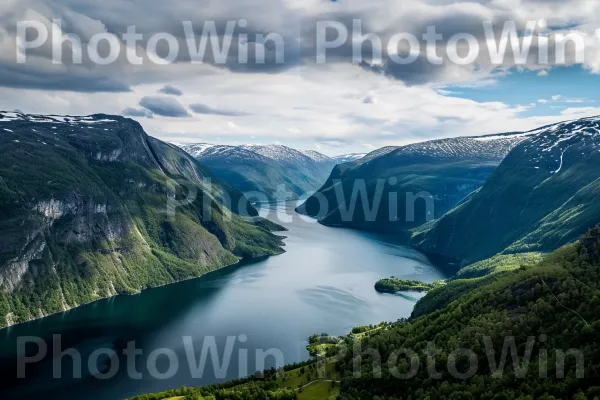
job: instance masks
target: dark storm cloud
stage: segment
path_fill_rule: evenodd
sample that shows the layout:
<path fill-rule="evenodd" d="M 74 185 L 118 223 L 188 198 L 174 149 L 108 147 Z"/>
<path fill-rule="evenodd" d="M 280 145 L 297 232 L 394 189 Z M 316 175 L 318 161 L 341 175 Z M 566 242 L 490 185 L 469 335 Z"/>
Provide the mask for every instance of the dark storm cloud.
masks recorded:
<path fill-rule="evenodd" d="M 505 20 L 514 19 L 521 30 L 528 16 L 484 0 L 467 2 L 450 0 L 409 1 L 406 5 L 383 0 L 375 5 L 352 0 L 336 3 L 323 0 L 323 4 L 304 8 L 286 1 L 258 0 L 252 2 L 233 0 L 217 4 L 210 0 L 181 0 L 170 2 L 155 0 L 107 0 L 101 3 L 85 2 L 78 0 L 34 0 L 0 7 L 0 26 L 5 27 L 10 41 L 14 39 L 16 21 L 27 19 L 32 10 L 49 21 L 57 17 L 64 21 L 63 29 L 65 34 L 73 33 L 81 37 L 84 45 L 94 33 L 107 32 L 122 36 L 131 25 L 144 37 L 139 46 L 145 48 L 149 37 L 157 33 L 167 33 L 176 37 L 180 51 L 175 63 L 189 63 L 191 59 L 188 49 L 182 21 L 192 22 L 197 41 L 207 21 L 214 21 L 220 44 L 227 35 L 232 37 L 231 48 L 224 63 L 216 63 L 211 44 L 207 46 L 204 62 L 238 73 L 277 73 L 299 65 L 315 63 L 317 51 L 317 22 L 335 21 L 345 26 L 349 34 L 346 42 L 338 48 L 328 50 L 328 64 L 353 62 L 352 45 L 352 32 L 353 20 L 362 20 L 362 34 L 374 33 L 381 38 L 383 46 L 383 67 L 366 68 L 375 73 L 382 73 L 412 85 L 435 82 L 449 75 L 448 70 L 454 67 L 446 61 L 439 66 L 422 59 L 406 65 L 391 62 L 387 50 L 387 42 L 392 35 L 402 32 L 412 33 L 421 43 L 421 56 L 425 49 L 422 37 L 428 26 L 435 25 L 437 33 L 444 35 L 443 44 L 455 33 L 471 33 L 483 43 L 482 20 L 493 20 L 499 32 Z M 110 92 L 127 91 L 136 84 L 162 82 L 172 79 L 173 67 L 155 65 L 146 59 L 144 65 L 133 68 L 122 59 L 110 66 L 87 65 L 70 68 L 59 68 L 53 64 L 48 46 L 31 52 L 38 56 L 34 71 L 17 64 L 10 57 L 0 60 L 0 86 L 91 92 Z M 535 19 L 547 17 L 551 26 L 561 26 L 580 19 L 571 15 L 561 18 L 561 9 L 550 15 L 535 15 Z M 556 0 L 525 0 L 528 6 L 535 8 L 549 3 L 560 8 L 564 2 Z M 569 10 L 591 10 L 591 0 L 575 0 Z M 363 61 L 370 64 L 373 53 L 371 45 L 366 43 L 360 51 Z M 157 52 L 161 57 L 169 53 L 167 41 L 158 41 Z M 280 49 L 274 40 L 263 40 L 270 32 L 280 35 L 284 44 Z M 235 22 L 235 30 L 230 36 L 226 32 L 227 22 Z M 248 58 L 247 64 L 239 61 L 246 51 Z M 485 65 L 488 60 L 483 57 L 476 62 Z M 175 91 L 168 91 L 163 94 L 178 95 Z M 239 22 L 243 19 L 245 23 L 241 28 Z M 264 61 L 257 55 L 264 53 Z M 329 39 L 337 34 L 331 31 Z"/>
<path fill-rule="evenodd" d="M 69 74 L 62 71 L 54 71 L 41 68 L 30 68 L 25 65 L 18 65 L 0 62 L 0 86 L 14 88 L 33 89 L 52 90 L 50 91 L 60 90 L 89 93 L 98 92 L 131 92 L 130 86 L 125 83 L 104 75 L 91 72 L 85 72 L 71 71 Z"/>
<path fill-rule="evenodd" d="M 183 92 L 179 89 L 178 88 L 171 85 L 166 85 L 166 86 L 159 90 L 159 92 L 164 94 L 178 96 L 182 96 L 183 94 Z"/>
<path fill-rule="evenodd" d="M 189 114 L 183 106 L 176 100 L 172 98 L 165 97 L 151 96 L 147 96 L 149 97 L 144 97 L 140 100 L 139 105 L 157 115 L 169 117 L 181 118 L 190 116 Z"/>
<path fill-rule="evenodd" d="M 195 113 L 200 114 L 210 115 L 210 114 L 214 115 L 229 116 L 242 116 L 247 115 L 247 113 L 231 110 L 222 109 L 214 108 L 203 104 L 197 103 L 189 106 L 191 110 Z"/>

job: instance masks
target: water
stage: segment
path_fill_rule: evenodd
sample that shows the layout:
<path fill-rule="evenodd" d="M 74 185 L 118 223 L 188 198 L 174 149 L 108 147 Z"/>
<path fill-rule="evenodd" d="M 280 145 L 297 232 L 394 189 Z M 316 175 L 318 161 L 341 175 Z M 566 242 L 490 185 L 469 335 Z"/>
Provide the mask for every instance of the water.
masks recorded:
<path fill-rule="evenodd" d="M 277 212 L 293 215 L 293 221 L 280 223 L 288 228 L 285 254 L 246 264 L 229 267 L 197 279 L 146 291 L 139 295 L 111 298 L 40 320 L 0 331 L 0 372 L 3 377 L 0 384 L 0 398 L 36 399 L 41 398 L 101 400 L 117 400 L 140 394 L 185 386 L 195 386 L 224 381 L 214 372 L 210 356 L 202 378 L 195 378 L 190 371 L 186 350 L 183 337 L 189 336 L 197 362 L 207 337 L 214 336 L 219 353 L 223 355 L 228 337 L 233 346 L 232 359 L 223 379 L 232 379 L 256 371 L 255 349 L 278 349 L 284 360 L 267 357 L 265 365 L 269 367 L 282 362 L 287 364 L 308 359 L 309 355 L 305 348 L 307 337 L 314 333 L 326 332 L 333 335 L 347 334 L 354 326 L 390 321 L 409 316 L 419 295 L 399 296 L 376 293 L 372 285 L 380 278 L 394 276 L 431 282 L 444 277 L 422 254 L 395 242 L 393 238 L 338 228 L 329 228 L 293 214 L 293 203 L 268 206 L 269 218 L 274 219 Z M 50 341 L 53 334 L 61 334 L 61 348 L 75 348 L 81 353 L 84 372 L 81 378 L 73 378 L 72 358 L 64 357 L 62 361 L 62 379 L 52 379 L 52 374 L 57 372 L 50 357 L 25 369 L 26 379 L 16 379 L 16 361 L 13 356 L 19 336 L 38 336 Z M 112 349 L 120 355 L 110 364 L 105 356 L 91 366 L 106 374 L 118 361 L 119 367 L 115 376 L 105 381 L 92 377 L 87 366 L 90 353 L 99 348 Z M 156 379 L 157 373 L 166 373 L 173 364 L 164 353 L 148 368 L 147 361 L 151 352 L 160 348 L 170 349 L 180 365 L 175 374 L 167 379 Z M 141 373 L 141 379 L 132 379 L 123 350 L 131 340 L 144 353 L 135 359 L 135 372 Z M 248 352 L 248 363 L 242 356 Z M 47 353 L 52 354 L 51 343 Z M 157 365 L 156 371 L 148 369 Z"/>

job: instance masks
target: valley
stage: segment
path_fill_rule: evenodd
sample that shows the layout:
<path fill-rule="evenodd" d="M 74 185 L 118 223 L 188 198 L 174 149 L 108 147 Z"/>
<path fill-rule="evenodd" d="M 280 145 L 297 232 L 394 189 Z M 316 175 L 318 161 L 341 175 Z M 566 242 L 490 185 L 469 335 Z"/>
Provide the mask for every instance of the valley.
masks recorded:
<path fill-rule="evenodd" d="M 288 231 L 283 232 L 286 252 L 277 256 L 220 269 L 201 278 L 147 290 L 135 296 L 117 296 L 42 319 L 0 331 L 0 371 L 7 379 L 3 379 L 0 390 L 7 398 L 36 399 L 43 395 L 49 398 L 103 400 L 107 398 L 122 399 L 145 393 L 164 391 L 168 389 L 225 382 L 239 377 L 238 349 L 247 349 L 249 354 L 247 371 L 251 375 L 256 369 L 255 349 L 278 349 L 284 354 L 280 365 L 308 361 L 307 338 L 316 332 L 326 332 L 332 335 L 347 335 L 353 327 L 374 324 L 409 316 L 415 303 L 422 295 L 417 292 L 405 297 L 377 293 L 373 288 L 374 282 L 385 276 L 397 276 L 407 279 L 433 282 L 447 277 L 423 255 L 389 236 L 326 227 L 309 218 L 294 213 L 297 201 L 266 206 L 259 209 L 261 215 L 280 222 Z M 78 349 L 86 358 L 95 348 L 104 347 L 120 352 L 132 340 L 143 352 L 135 364 L 144 377 L 140 381 L 128 378 L 126 357 L 121 355 L 119 373 L 110 380 L 93 379 L 85 370 L 82 379 L 71 379 L 71 360 L 67 357 L 63 360 L 65 376 L 62 380 L 52 380 L 52 359 L 27 366 L 28 380 L 8 379 L 14 375 L 14 355 L 16 338 L 25 335 L 39 336 L 50 342 L 53 334 L 62 334 L 62 346 Z M 182 337 L 190 335 L 199 353 L 206 337 L 216 337 L 219 354 L 223 354 L 226 337 L 237 337 L 247 335 L 246 343 L 237 342 L 226 376 L 217 379 L 209 357 L 207 368 L 200 380 L 190 376 Z M 179 373 L 167 380 L 153 378 L 145 367 L 151 351 L 161 348 L 173 349 L 180 361 Z M 160 357 L 157 369 L 165 371 L 168 359 Z M 290 215 L 291 221 L 282 221 L 281 215 Z M 273 359 L 268 357 L 266 366 L 271 367 Z"/>
<path fill-rule="evenodd" d="M 0 206 L 10 218 L 0 219 L 5 246 L 0 252 L 0 325 L 11 328 L 0 331 L 0 371 L 7 377 L 19 355 L 14 345 L 18 337 L 37 335 L 49 346 L 54 334 L 86 357 L 101 345 L 115 353 L 113 359 L 96 359 L 82 377 L 51 379 L 57 362 L 69 372 L 69 359 L 49 354 L 30 368 L 28 380 L 6 379 L 1 390 L 14 398 L 35 399 L 42 393 L 64 399 L 138 398 L 273 399 L 353 399 L 392 398 L 401 391 L 412 398 L 443 398 L 455 392 L 464 398 L 555 398 L 596 395 L 598 388 L 587 381 L 561 381 L 561 371 L 577 375 L 581 365 L 561 357 L 561 349 L 575 347 L 586 357 L 589 374 L 599 369 L 596 339 L 598 292 L 600 210 L 597 205 L 599 119 L 590 117 L 543 127 L 531 131 L 436 140 L 334 158 L 312 151 L 298 151 L 285 146 L 172 145 L 148 136 L 135 121 L 115 116 L 63 117 L 1 113 L 3 165 L 0 169 Z M 141 363 L 168 369 L 171 359 L 152 359 L 155 350 L 167 348 L 178 361 L 190 356 L 187 339 L 225 349 L 231 337 L 244 356 L 231 361 L 223 374 L 216 369 L 199 377 L 181 367 L 166 380 L 148 371 L 135 381 L 122 368 L 110 379 L 111 389 L 90 370 L 129 360 L 119 355 L 129 342 L 141 345 Z M 508 377 L 494 380 L 483 370 L 475 370 L 473 380 L 457 380 L 447 365 L 459 362 L 463 371 L 468 360 L 452 356 L 455 345 L 470 348 L 481 366 L 490 353 L 503 350 L 502 338 L 513 337 L 520 349 L 528 338 L 551 338 L 550 381 L 541 381 L 530 375 L 547 366 L 541 355 L 545 341 L 533 345 L 536 351 L 526 375 L 528 384 L 513 388 L 510 377 L 522 373 L 509 368 Z M 392 379 L 410 370 L 408 360 L 380 369 L 370 359 L 344 350 L 349 346 L 367 346 L 385 357 L 395 357 L 392 349 L 409 348 L 421 351 L 432 342 L 444 350 L 434 365 L 423 351 L 412 358 L 441 370 L 442 384 L 419 369 L 407 380 Z M 275 357 L 259 362 L 263 350 L 275 351 Z M 352 370 L 359 364 L 366 377 L 357 380 Z M 297 200 L 319 187 L 307 200 Z M 265 377 L 250 377 L 261 370 Z"/>
<path fill-rule="evenodd" d="M 380 149 L 354 162 L 336 166 L 323 186 L 303 204 L 298 208 L 298 212 L 318 218 L 321 223 L 331 226 L 341 226 L 371 231 L 401 233 L 442 216 L 467 196 L 481 187 L 511 149 L 527 137 L 519 133 L 508 133 L 499 135 L 476 137 L 463 137 L 430 141 L 395 148 L 391 147 Z"/>
<path fill-rule="evenodd" d="M 326 179 L 334 166 L 339 163 L 353 161 L 361 158 L 363 154 L 352 154 L 332 158 L 312 150 L 306 151 L 301 151 L 280 145 L 250 145 L 236 146 L 201 144 L 177 144 L 182 148 L 208 167 L 222 180 L 228 182 L 255 202 L 285 201 L 297 199 L 316 191 Z"/>

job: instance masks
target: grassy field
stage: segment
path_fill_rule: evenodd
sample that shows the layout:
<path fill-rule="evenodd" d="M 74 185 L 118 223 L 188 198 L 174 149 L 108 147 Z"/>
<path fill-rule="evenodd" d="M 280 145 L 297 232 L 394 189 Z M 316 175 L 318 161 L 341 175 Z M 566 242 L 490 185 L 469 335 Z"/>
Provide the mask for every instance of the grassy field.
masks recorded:
<path fill-rule="evenodd" d="M 295 392 L 298 400 L 329 400 L 336 399 L 339 394 L 339 387 L 341 375 L 336 368 L 336 357 L 330 357 L 284 372 L 282 376 L 271 382 L 276 384 L 268 389 L 272 393 L 288 390 Z M 352 340 L 363 340 L 375 333 L 388 327 L 387 322 L 374 326 L 360 327 L 359 331 L 349 335 Z M 187 393 L 181 390 L 175 390 L 167 392 L 154 394 L 149 397 L 144 395 L 136 397 L 135 399 L 170 400 L 183 400 L 186 396 L 174 396 Z M 250 391 L 256 386 L 257 382 L 264 382 L 259 380 L 246 382 L 224 389 L 231 393 L 242 393 Z M 343 345 L 345 341 L 340 336 L 338 344 L 319 344 L 319 350 L 325 351 L 325 347 L 330 348 Z M 213 400 L 213 396 L 205 397 Z"/>
<path fill-rule="evenodd" d="M 298 394 L 298 400 L 309 400 L 324 399 L 322 400 L 336 399 L 339 392 L 339 387 L 337 383 L 335 384 L 329 381 L 316 381 L 303 388 Z"/>

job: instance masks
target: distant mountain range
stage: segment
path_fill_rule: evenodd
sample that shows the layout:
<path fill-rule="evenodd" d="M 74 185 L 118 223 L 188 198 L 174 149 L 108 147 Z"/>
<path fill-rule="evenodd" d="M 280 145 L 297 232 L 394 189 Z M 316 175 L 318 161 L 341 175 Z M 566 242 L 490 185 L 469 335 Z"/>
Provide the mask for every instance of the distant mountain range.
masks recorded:
<path fill-rule="evenodd" d="M 440 217 L 469 194 L 482 186 L 488 177 L 511 149 L 527 137 L 521 133 L 507 133 L 498 135 L 475 137 L 464 137 L 436 140 L 399 147 L 386 147 L 375 151 L 353 162 L 336 166 L 324 186 L 298 208 L 298 212 L 317 217 L 324 225 L 341 226 L 367 230 L 399 232 L 416 227 L 431 219 Z M 369 210 L 375 211 L 369 215 Z"/>
<path fill-rule="evenodd" d="M 256 217 L 257 213 L 240 191 L 219 180 L 205 167 L 179 148 L 148 136 L 137 122 L 119 116 L 95 115 L 85 117 L 28 115 L 11 112 L 0 112 L 0 283 L 0 327 L 31 320 L 117 294 L 138 292 L 143 289 L 195 277 L 238 261 L 241 257 L 256 257 L 282 253 L 282 240 L 268 231 L 280 227 Z M 169 204 L 179 205 L 169 214 Z"/>
<path fill-rule="evenodd" d="M 356 160 L 360 154 L 354 154 L 332 158 L 313 150 L 301 151 L 282 145 L 251 145 L 233 146 L 199 143 L 195 144 L 176 144 L 200 161 L 209 168 L 221 179 L 227 182 L 256 201 L 272 201 L 296 199 L 319 188 L 328 177 L 333 167 L 344 160 Z"/>
<path fill-rule="evenodd" d="M 349 154 L 331 157 L 332 159 L 336 161 L 337 164 L 340 164 L 352 162 L 360 159 L 366 156 L 369 153 L 353 153 Z"/>
<path fill-rule="evenodd" d="M 474 193 L 437 221 L 425 227 L 415 235 L 414 241 L 419 248 L 466 264 L 493 256 L 499 253 L 540 252 L 550 251 L 575 240 L 600 221 L 600 203 L 597 198 L 600 191 L 600 117 L 565 122 L 543 127 L 523 134 L 524 140 L 512 150 L 490 177 L 482 188 Z"/>

